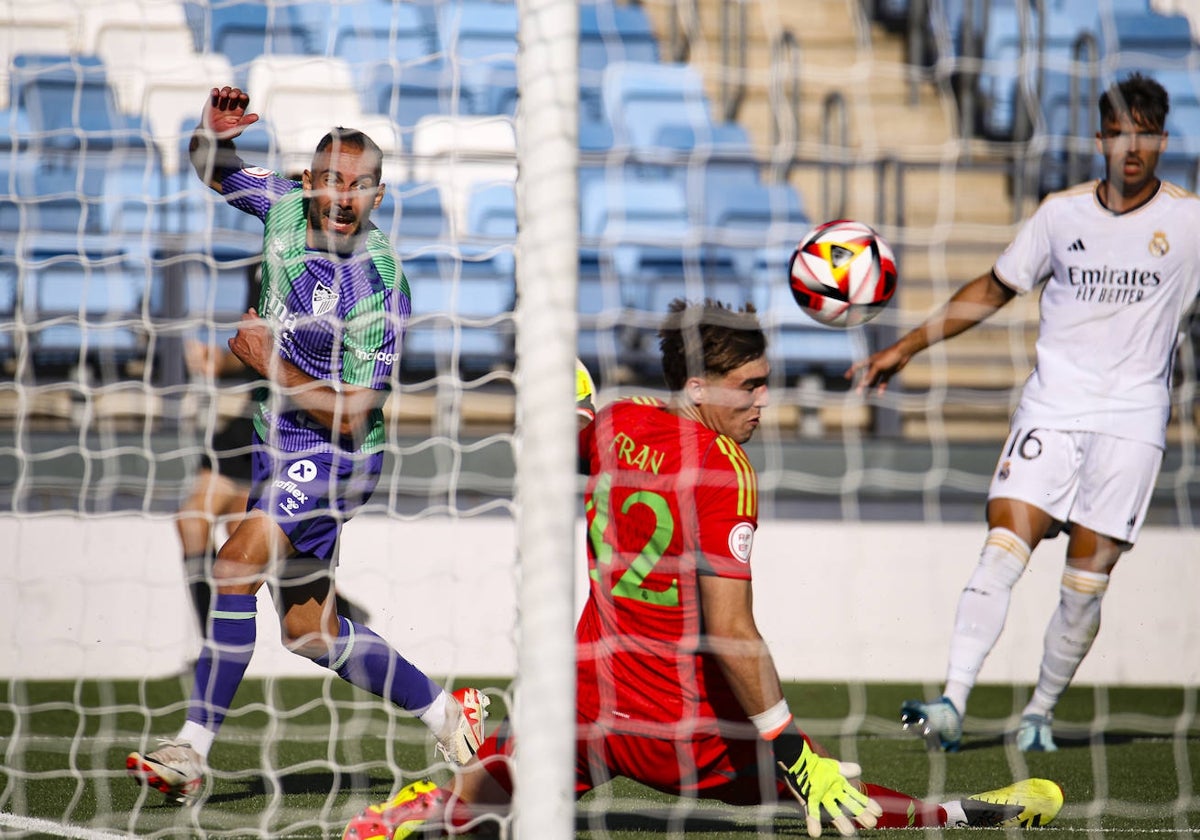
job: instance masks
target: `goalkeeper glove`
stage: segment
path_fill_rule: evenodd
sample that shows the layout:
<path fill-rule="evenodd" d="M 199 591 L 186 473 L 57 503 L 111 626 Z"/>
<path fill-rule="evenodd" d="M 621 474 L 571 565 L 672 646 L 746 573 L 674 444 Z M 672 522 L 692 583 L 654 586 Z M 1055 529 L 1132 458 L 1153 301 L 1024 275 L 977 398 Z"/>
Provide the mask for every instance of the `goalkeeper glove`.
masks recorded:
<path fill-rule="evenodd" d="M 778 760 L 781 747 L 792 739 L 780 738 L 774 742 L 780 776 L 805 812 L 809 837 L 820 837 L 822 830 L 822 809 L 829 820 L 842 836 L 855 835 L 855 823 L 864 828 L 873 828 L 882 814 L 881 806 L 863 793 L 849 780 L 862 774 L 858 764 L 820 757 L 804 740 L 799 756 L 789 764 L 787 760 Z"/>
<path fill-rule="evenodd" d="M 575 363 L 576 381 L 576 409 L 577 415 L 585 425 L 595 419 L 595 385 L 590 373 L 582 361 L 577 358 Z"/>

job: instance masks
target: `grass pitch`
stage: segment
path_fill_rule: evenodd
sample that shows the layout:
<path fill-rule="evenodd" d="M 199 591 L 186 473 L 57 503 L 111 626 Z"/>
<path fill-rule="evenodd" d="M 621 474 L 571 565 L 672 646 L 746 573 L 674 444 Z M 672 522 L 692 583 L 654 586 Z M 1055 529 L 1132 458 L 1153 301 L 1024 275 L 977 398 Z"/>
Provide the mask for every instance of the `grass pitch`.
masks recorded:
<path fill-rule="evenodd" d="M 129 836 L 167 838 L 338 838 L 350 816 L 419 777 L 445 781 L 450 771 L 437 761 L 423 725 L 335 679 L 246 680 L 209 760 L 214 772 L 201 805 L 185 808 L 167 804 L 159 793 L 142 791 L 125 776 L 124 758 L 133 749 L 154 749 L 156 737 L 173 734 L 181 723 L 191 677 L 137 682 L 0 682 L 0 837 L 96 840 Z M 1066 793 L 1066 807 L 1053 826 L 1028 832 L 991 830 L 993 836 L 1133 838 L 1200 835 L 1200 799 L 1195 792 L 1200 758 L 1200 724 L 1196 717 L 1196 689 L 1072 688 L 1060 705 L 1055 730 L 1059 752 L 1021 755 L 1003 737 L 1018 718 L 1029 688 L 982 686 L 973 694 L 962 752 L 952 755 L 926 753 L 922 742 L 900 732 L 896 716 L 902 699 L 929 696 L 936 687 L 892 684 L 787 685 L 790 704 L 805 728 L 841 758 L 860 762 L 868 780 L 936 801 L 995 788 L 1026 776 L 1044 776 L 1060 782 Z M 708 839 L 766 836 L 804 837 L 803 822 L 791 813 L 677 801 L 620 780 L 583 798 L 577 813 L 577 837 L 618 839 L 666 836 Z M 979 832 L 899 830 L 867 832 L 873 838 L 980 836 Z M 491 680 L 473 680 L 493 695 L 492 724 L 505 713 L 506 687 Z"/>

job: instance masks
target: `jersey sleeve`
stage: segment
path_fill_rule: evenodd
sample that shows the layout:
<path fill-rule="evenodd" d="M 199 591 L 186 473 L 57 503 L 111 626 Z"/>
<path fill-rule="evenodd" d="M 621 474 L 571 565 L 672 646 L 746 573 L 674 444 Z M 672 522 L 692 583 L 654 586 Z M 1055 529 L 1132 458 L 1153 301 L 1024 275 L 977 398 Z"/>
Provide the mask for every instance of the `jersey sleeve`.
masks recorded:
<path fill-rule="evenodd" d="M 995 262 L 994 272 L 998 279 L 1019 294 L 1026 294 L 1050 275 L 1052 268 L 1051 261 L 1052 257 L 1049 203 L 1054 197 L 1045 200 L 1028 220 L 1022 224 L 1016 236 Z"/>
<path fill-rule="evenodd" d="M 750 561 L 754 535 L 757 525 L 757 480 L 755 471 L 744 451 L 731 439 L 721 436 L 715 439 L 706 456 L 700 480 L 694 490 L 699 530 L 697 569 L 700 574 L 747 580 L 751 578 Z"/>
<path fill-rule="evenodd" d="M 283 178 L 269 170 L 258 167 L 250 167 L 228 172 L 221 181 L 221 194 L 232 207 L 264 220 L 267 213 L 279 198 L 301 186 L 299 182 Z"/>

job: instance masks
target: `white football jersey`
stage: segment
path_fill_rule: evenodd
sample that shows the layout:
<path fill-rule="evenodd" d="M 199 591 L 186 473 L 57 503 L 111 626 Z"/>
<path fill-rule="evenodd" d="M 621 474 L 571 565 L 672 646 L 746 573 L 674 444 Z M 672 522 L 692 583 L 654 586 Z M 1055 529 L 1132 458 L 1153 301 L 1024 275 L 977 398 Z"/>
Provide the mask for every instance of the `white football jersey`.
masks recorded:
<path fill-rule="evenodd" d="M 1092 431 L 1138 440 L 1164 447 L 1169 412 L 1169 384 L 1181 322 L 1200 292 L 1200 197 L 1165 181 L 1151 201 L 1131 212 L 1115 216 L 1098 201 L 1095 181 L 1047 196 L 993 266 L 997 277 L 1018 293 L 1027 293 L 1044 280 L 1035 367 L 1025 384 L 1013 427 Z"/>

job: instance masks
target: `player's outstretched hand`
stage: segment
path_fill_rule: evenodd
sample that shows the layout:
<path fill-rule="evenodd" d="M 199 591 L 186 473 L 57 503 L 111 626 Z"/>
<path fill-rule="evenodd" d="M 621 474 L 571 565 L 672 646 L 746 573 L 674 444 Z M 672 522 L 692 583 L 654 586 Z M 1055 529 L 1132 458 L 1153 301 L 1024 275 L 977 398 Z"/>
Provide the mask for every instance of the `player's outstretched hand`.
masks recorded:
<path fill-rule="evenodd" d="M 249 126 L 259 120 L 259 115 L 252 113 L 248 113 L 249 95 L 235 87 L 226 86 L 221 88 L 213 87 L 202 113 L 201 125 L 214 133 L 218 140 L 227 140 L 237 137 Z"/>
<path fill-rule="evenodd" d="M 862 774 L 857 764 L 821 757 L 804 741 L 799 757 L 789 765 L 784 761 L 777 761 L 780 775 L 805 812 L 807 830 L 810 837 L 819 838 L 822 833 L 822 816 L 829 820 L 842 836 L 853 836 L 856 832 L 856 826 L 868 829 L 873 828 L 882 814 L 881 806 L 858 789 L 850 780 Z"/>
<path fill-rule="evenodd" d="M 898 344 L 893 344 L 852 365 L 845 373 L 845 377 L 850 380 L 856 380 L 856 390 L 861 392 L 869 388 L 877 387 L 880 392 L 885 391 L 891 377 L 904 368 L 911 359 L 911 355 L 902 350 Z"/>

